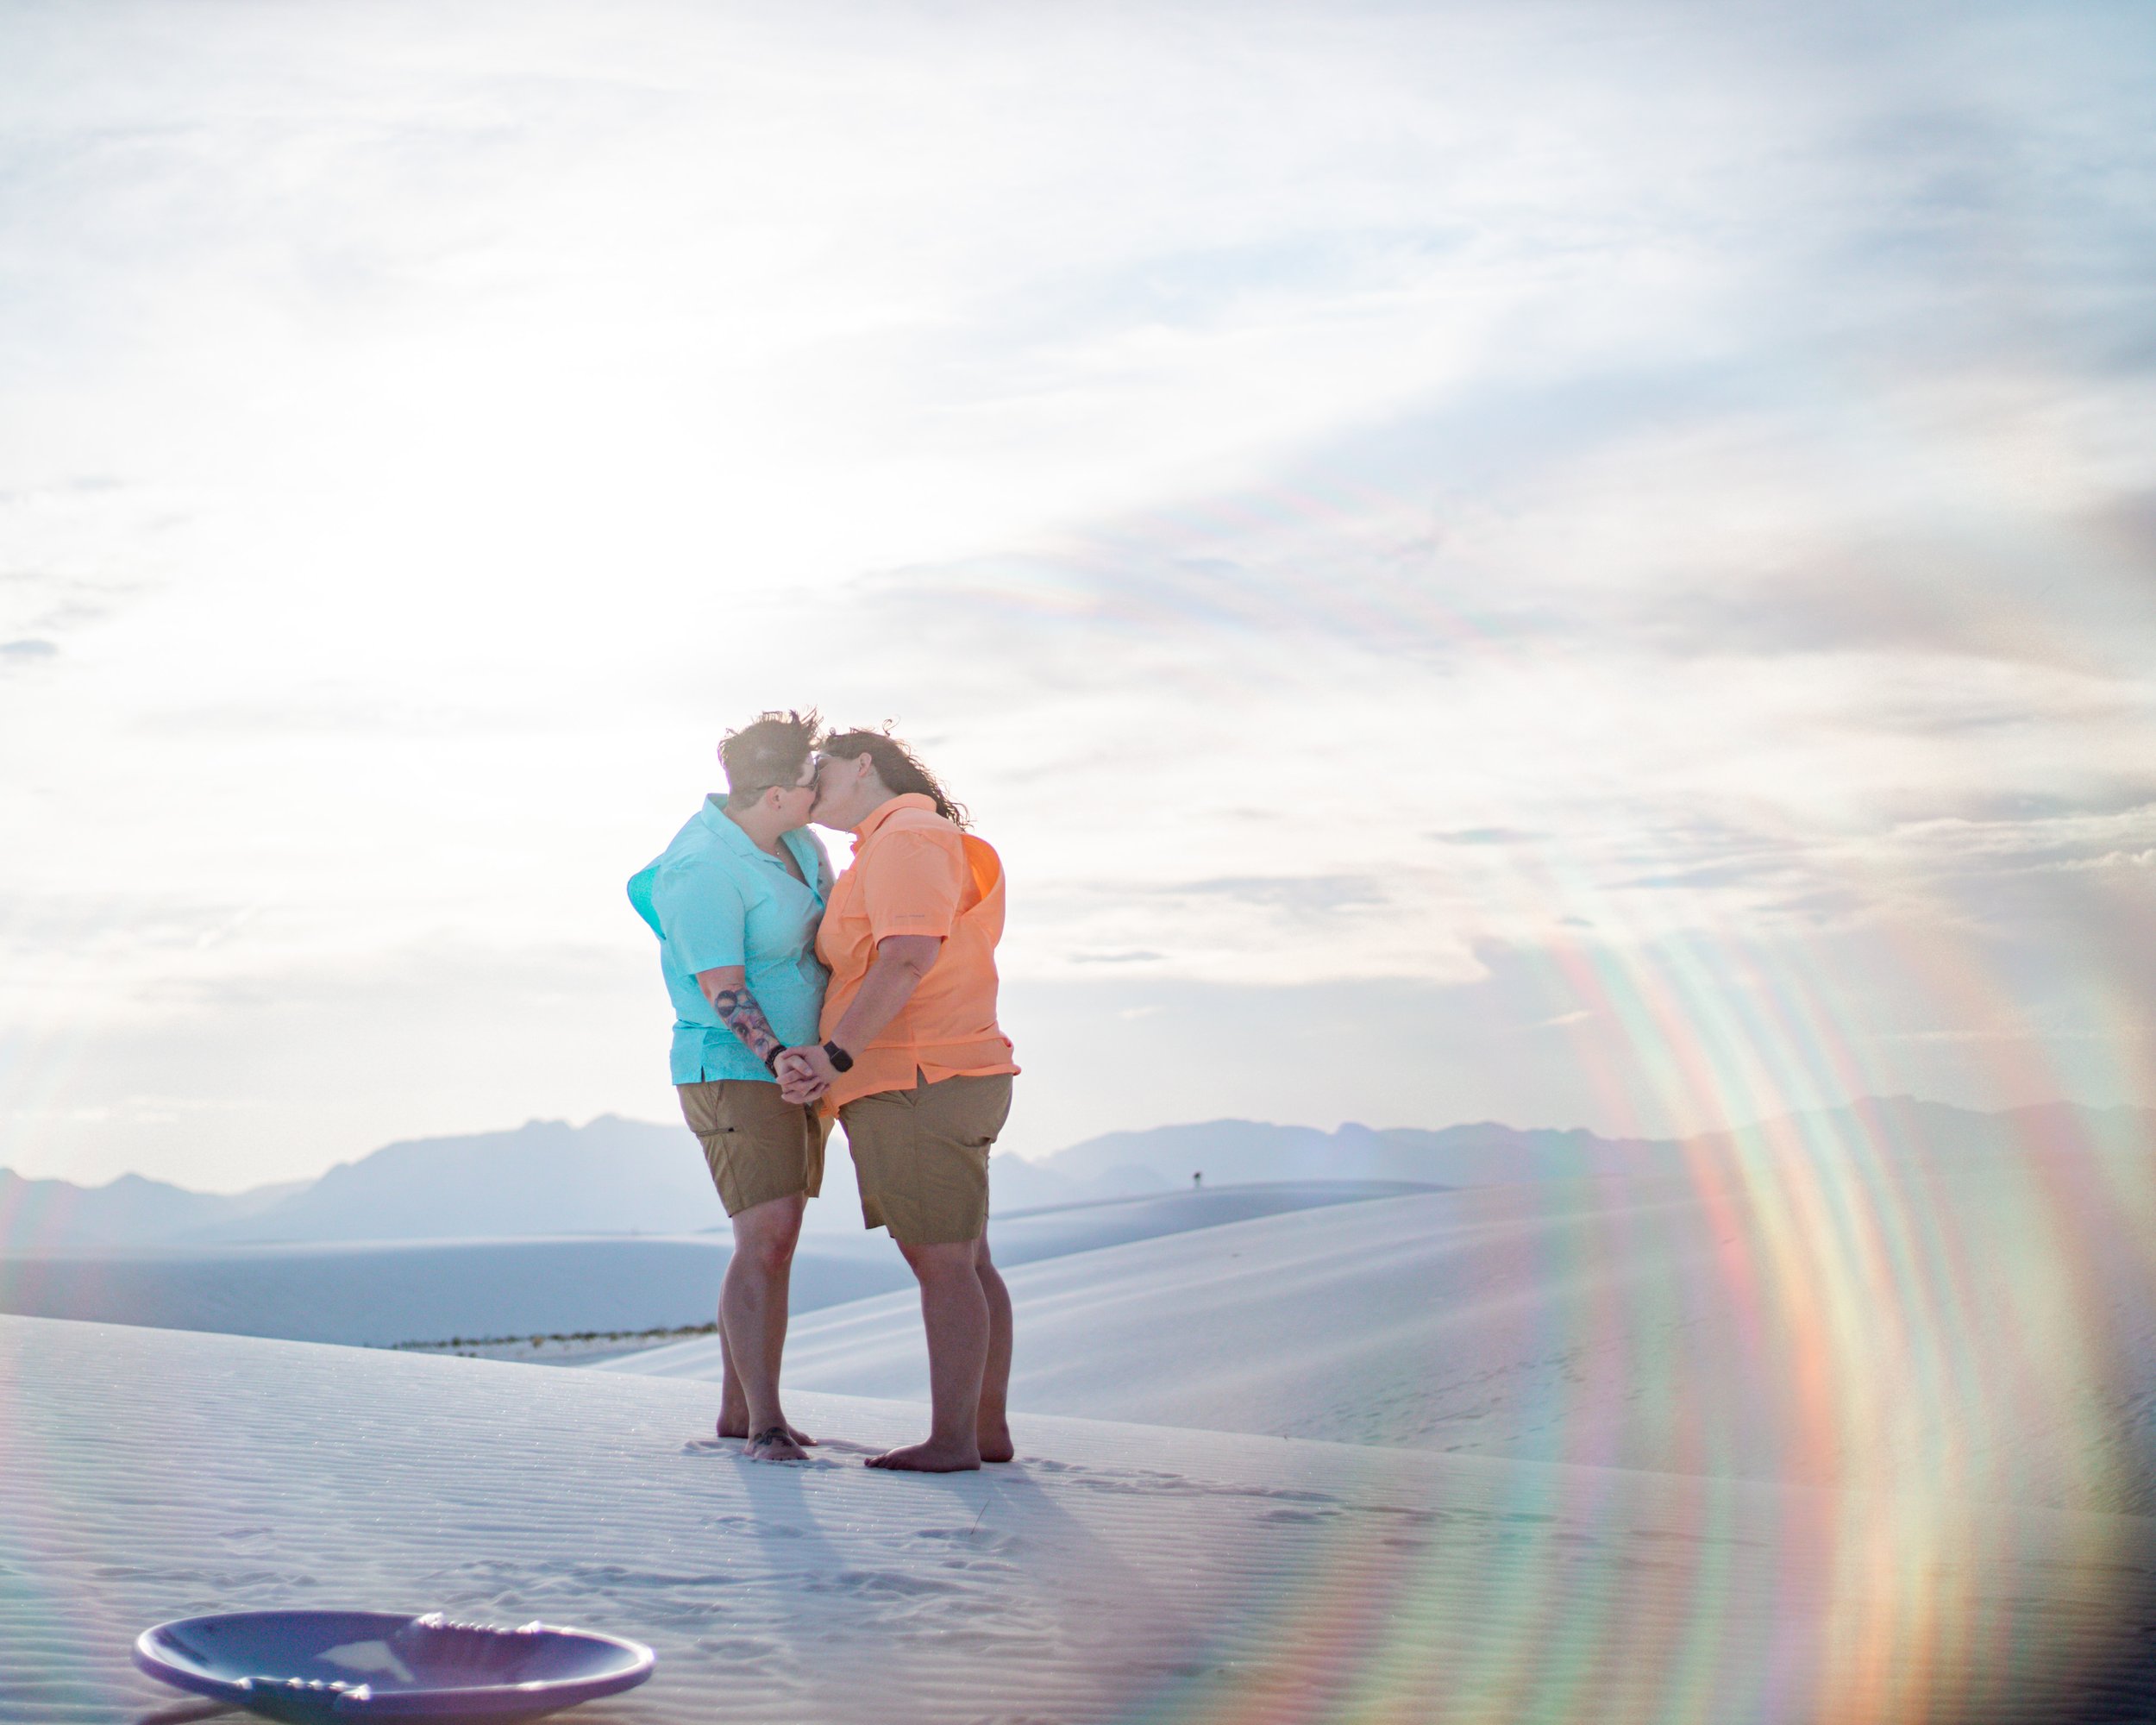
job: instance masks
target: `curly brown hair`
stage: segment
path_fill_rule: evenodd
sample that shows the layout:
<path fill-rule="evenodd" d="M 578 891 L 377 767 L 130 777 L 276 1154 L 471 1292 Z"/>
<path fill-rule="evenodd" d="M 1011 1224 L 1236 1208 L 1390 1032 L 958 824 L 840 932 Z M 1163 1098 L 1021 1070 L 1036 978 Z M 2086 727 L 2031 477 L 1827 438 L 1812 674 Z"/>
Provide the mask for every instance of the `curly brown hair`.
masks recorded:
<path fill-rule="evenodd" d="M 963 831 L 970 826 L 970 816 L 965 807 L 950 798 L 933 775 L 906 743 L 892 735 L 888 726 L 877 730 L 859 729 L 834 733 L 821 744 L 824 755 L 852 761 L 868 754 L 884 785 L 897 794 L 920 794 L 931 798 L 937 812 Z"/>

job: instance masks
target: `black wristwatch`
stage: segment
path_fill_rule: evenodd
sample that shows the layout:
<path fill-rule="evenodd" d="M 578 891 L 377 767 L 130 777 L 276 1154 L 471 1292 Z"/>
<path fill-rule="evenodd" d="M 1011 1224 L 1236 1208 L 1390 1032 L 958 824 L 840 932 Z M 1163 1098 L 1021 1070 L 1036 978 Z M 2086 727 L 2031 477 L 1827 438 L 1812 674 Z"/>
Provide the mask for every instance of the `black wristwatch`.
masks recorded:
<path fill-rule="evenodd" d="M 823 1046 L 825 1053 L 835 1070 L 842 1074 L 850 1071 L 854 1064 L 854 1057 L 834 1041 L 827 1040 Z"/>

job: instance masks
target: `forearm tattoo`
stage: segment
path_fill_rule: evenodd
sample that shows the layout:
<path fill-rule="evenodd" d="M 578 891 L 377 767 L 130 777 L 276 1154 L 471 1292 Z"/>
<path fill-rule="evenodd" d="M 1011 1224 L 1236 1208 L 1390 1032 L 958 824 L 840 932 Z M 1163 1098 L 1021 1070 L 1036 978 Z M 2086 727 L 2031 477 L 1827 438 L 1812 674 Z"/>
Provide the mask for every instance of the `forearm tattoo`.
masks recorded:
<path fill-rule="evenodd" d="M 719 988 L 710 999 L 718 1019 L 728 1026 L 756 1058 L 769 1066 L 773 1056 L 785 1046 L 771 1027 L 758 1003 L 745 987 Z"/>

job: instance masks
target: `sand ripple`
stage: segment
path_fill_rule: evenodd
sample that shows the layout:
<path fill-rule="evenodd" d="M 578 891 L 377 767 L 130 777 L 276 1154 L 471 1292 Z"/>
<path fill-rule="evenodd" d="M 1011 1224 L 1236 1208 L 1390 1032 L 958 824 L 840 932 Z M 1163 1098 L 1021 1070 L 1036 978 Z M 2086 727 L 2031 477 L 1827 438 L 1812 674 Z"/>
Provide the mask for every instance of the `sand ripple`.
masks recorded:
<path fill-rule="evenodd" d="M 12 1722 L 179 1720 L 190 1705 L 134 1673 L 126 1650 L 147 1622 L 186 1613 L 283 1604 L 426 1610 L 513 1623 L 536 1617 L 639 1637 L 659 1650 L 659 1674 L 646 1688 L 573 1716 L 602 1722 L 1461 1719 L 2090 1719 L 2147 1716 L 2156 1693 L 2147 1653 L 2156 1622 L 2156 1527 L 2132 1518 L 1928 1508 L 1917 1573 L 1869 1535 L 1904 1525 L 1905 1509 L 1813 1490 L 1045 1419 L 1023 1422 L 1019 1465 L 962 1478 L 897 1478 L 855 1465 L 862 1450 L 916 1435 L 917 1408 L 802 1396 L 793 1412 L 832 1441 L 810 1468 L 756 1466 L 708 1439 L 710 1386 L 191 1333 L 7 1318 L 0 1332 L 0 1716 Z"/>

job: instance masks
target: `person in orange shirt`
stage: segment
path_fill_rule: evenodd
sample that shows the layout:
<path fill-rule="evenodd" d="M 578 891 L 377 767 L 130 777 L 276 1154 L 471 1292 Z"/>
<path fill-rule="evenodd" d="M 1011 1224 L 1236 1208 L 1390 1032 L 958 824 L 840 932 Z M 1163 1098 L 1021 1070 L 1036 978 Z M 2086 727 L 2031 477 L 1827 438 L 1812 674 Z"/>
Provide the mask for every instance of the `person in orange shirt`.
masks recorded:
<path fill-rule="evenodd" d="M 871 1458 L 871 1467 L 950 1472 L 1012 1458 L 1006 1403 L 1012 1344 L 1012 1304 L 986 1242 L 990 1150 L 1009 1113 L 1016 1064 L 996 1018 L 998 978 L 993 955 L 1005 921 L 1004 871 L 994 849 L 966 831 L 967 817 L 901 742 L 881 731 L 854 731 L 829 737 L 818 760 L 812 821 L 855 834 L 853 859 L 831 888 L 818 938 L 818 956 L 831 972 L 819 1026 L 824 1041 L 787 1051 L 779 1068 L 787 1101 L 816 1101 L 845 1126 L 868 1227 L 887 1226 L 918 1280 L 931 1365 L 932 1423 L 929 1440 Z"/>

